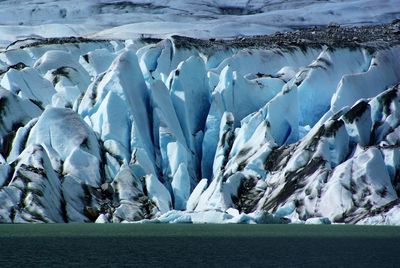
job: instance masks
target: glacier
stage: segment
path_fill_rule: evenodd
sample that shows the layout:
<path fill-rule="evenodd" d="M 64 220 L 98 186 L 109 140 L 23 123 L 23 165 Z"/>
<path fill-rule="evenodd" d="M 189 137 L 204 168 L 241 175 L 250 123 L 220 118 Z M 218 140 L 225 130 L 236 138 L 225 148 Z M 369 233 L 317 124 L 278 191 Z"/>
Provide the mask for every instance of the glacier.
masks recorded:
<path fill-rule="evenodd" d="M 270 34 L 279 31 L 291 31 L 299 28 L 334 23 L 347 26 L 354 25 L 365 25 L 387 23 L 399 18 L 400 6 L 398 0 L 387 0 L 383 1 L 369 0 L 349 0 L 345 1 L 329 0 L 319 1 L 299 0 L 295 1 L 275 0 L 195 0 L 181 0 L 177 1 L 165 0 L 93 0 L 89 1 L 71 0 L 8 0 L 0 2 L 0 47 L 6 46 L 18 39 L 78 36 L 107 39 L 133 39 L 144 36 L 149 37 L 166 38 L 172 35 L 178 35 L 199 38 L 227 38 Z"/>
<path fill-rule="evenodd" d="M 225 40 L 203 40 L 173 35 L 166 38 L 103 39 L 69 38 L 28 39 L 11 45 L 0 54 L 0 223 L 96 222 L 101 223 L 295 223 L 316 224 L 339 223 L 370 224 L 399 224 L 400 190 L 400 22 L 356 28 L 316 27 L 289 33 Z"/>

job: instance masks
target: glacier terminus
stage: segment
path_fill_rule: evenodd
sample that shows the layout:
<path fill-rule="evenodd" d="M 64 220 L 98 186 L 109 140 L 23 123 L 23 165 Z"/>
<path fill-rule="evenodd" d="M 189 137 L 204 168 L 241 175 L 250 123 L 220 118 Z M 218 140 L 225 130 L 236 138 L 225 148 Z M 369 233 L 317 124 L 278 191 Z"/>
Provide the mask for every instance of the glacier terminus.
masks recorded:
<path fill-rule="evenodd" d="M 117 223 L 336 223 L 400 225 L 400 20 L 383 24 L 346 27 L 335 24 L 294 29 L 289 32 L 276 32 L 275 25 L 262 35 L 208 38 L 206 28 L 202 23 L 198 37 L 166 34 L 177 30 L 173 24 L 164 24 L 166 36 L 144 36 L 129 32 L 130 38 L 122 38 L 126 25 L 108 29 L 96 29 L 98 33 L 83 37 L 29 37 L 10 43 L 0 51 L 0 223 L 74 223 L 78 222 Z M 251 10 L 263 17 L 263 7 L 256 1 L 252 9 L 240 9 L 240 1 L 234 1 L 239 7 L 225 12 L 243 12 Z M 98 16 L 104 16 L 113 6 L 102 3 Z M 162 8 L 174 10 L 168 0 Z M 71 20 L 82 19 L 77 11 L 74 16 Z M 212 28 L 217 34 L 222 28 Z M 7 28 L 0 26 L 0 33 Z M 214 13 L 209 6 L 207 12 Z"/>

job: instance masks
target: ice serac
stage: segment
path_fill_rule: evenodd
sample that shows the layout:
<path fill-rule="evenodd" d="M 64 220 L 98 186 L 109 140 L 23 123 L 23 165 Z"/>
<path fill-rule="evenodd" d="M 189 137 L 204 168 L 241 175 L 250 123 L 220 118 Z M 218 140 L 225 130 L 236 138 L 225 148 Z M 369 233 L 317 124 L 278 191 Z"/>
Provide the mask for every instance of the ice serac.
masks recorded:
<path fill-rule="evenodd" d="M 89 52 L 88 53 L 83 55 L 79 58 L 79 62 L 91 76 L 96 76 L 106 71 L 110 66 L 112 62 L 116 56 L 116 54 L 112 53 L 107 49 L 103 48 L 99 48 Z"/>
<path fill-rule="evenodd" d="M 78 149 L 88 153 L 99 159 L 100 155 L 97 139 L 92 130 L 79 116 L 70 109 L 62 108 L 52 108 L 50 107 L 45 110 L 31 131 L 27 140 L 27 145 L 41 144 L 46 149 L 48 149 L 48 153 L 53 160 L 58 159 L 64 161 Z"/>
<path fill-rule="evenodd" d="M 149 198 L 155 203 L 160 213 L 165 213 L 172 209 L 172 202 L 170 194 L 163 184 L 159 181 L 157 177 L 151 174 L 146 176 L 145 180 Z"/>
<path fill-rule="evenodd" d="M 123 165 L 112 183 L 115 197 L 112 205 L 116 208 L 114 212 L 106 215 L 109 219 L 112 217 L 112 222 L 121 222 L 125 221 L 130 222 L 137 221 L 142 219 L 151 217 L 155 206 L 144 193 L 142 182 L 132 174 L 131 170 L 127 165 Z"/>
<path fill-rule="evenodd" d="M 19 128 L 25 125 L 33 118 L 40 115 L 42 111 L 40 108 L 30 101 L 19 97 L 13 93 L 0 87 L 0 143 L 1 153 L 5 159 L 7 158 L 10 152 L 17 146 L 23 147 L 25 144 L 19 145 L 13 144 L 14 137 L 16 134 Z M 21 151 L 24 149 L 22 148 L 19 150 Z"/>
<path fill-rule="evenodd" d="M 225 112 L 222 118 L 220 128 L 219 138 L 219 142 L 217 147 L 213 165 L 213 177 L 217 176 L 219 173 L 223 173 L 226 165 L 229 159 L 229 155 L 232 147 L 233 141 L 235 139 L 234 126 L 234 118 L 232 114 L 233 113 Z"/>
<path fill-rule="evenodd" d="M 154 151 L 150 133 L 149 108 L 149 94 L 148 89 L 145 83 L 138 63 L 137 56 L 131 51 L 124 52 L 114 61 L 115 71 L 124 94 L 131 111 L 134 123 L 136 126 L 139 136 L 143 143 L 146 151 L 151 159 L 154 157 Z"/>
<path fill-rule="evenodd" d="M 326 189 L 322 195 L 319 208 L 321 215 L 327 216 L 331 221 L 336 222 L 359 210 L 372 210 L 387 204 L 397 199 L 397 195 L 391 183 L 381 152 L 375 148 L 365 150 L 361 150 L 351 159 L 343 163 L 336 168 L 330 178 L 325 187 Z"/>
<path fill-rule="evenodd" d="M 61 182 L 58 174 L 54 171 L 49 158 L 44 148 L 39 145 L 30 145 L 21 154 L 18 160 L 11 180 L 8 187 L 14 187 L 20 189 L 20 200 L 15 204 L 14 211 L 14 221 L 37 222 L 65 222 L 64 201 L 62 197 L 61 186 Z"/>
<path fill-rule="evenodd" d="M 238 127 L 242 119 L 261 108 L 280 92 L 285 83 L 281 79 L 264 77 L 260 78 L 256 78 L 249 80 L 237 71 L 233 71 L 229 64 L 221 72 L 218 84 L 213 92 L 210 110 L 207 117 L 206 126 L 206 131 L 204 137 L 203 148 L 202 171 L 203 177 L 212 178 L 212 174 L 210 174 L 213 164 L 210 160 L 214 158 L 215 154 L 215 148 L 217 148 L 219 127 L 220 127 L 221 120 L 225 111 L 230 112 L 235 119 L 234 127 Z"/>
<path fill-rule="evenodd" d="M 48 108 L 43 113 L 35 125 L 30 132 L 26 142 L 27 146 L 41 145 L 50 157 L 52 166 L 54 170 L 61 174 L 62 178 L 62 190 L 66 205 L 66 216 L 69 221 L 78 221 L 87 220 L 84 215 L 85 207 L 89 201 L 82 203 L 82 200 L 91 200 L 89 192 L 85 194 L 85 189 L 92 187 L 99 187 L 103 180 L 100 173 L 101 155 L 97 139 L 94 133 L 84 121 L 75 113 L 71 109 L 61 108 Z"/>
<path fill-rule="evenodd" d="M 178 65 L 177 69 L 171 73 L 172 77 L 170 77 L 170 91 L 171 99 L 178 117 L 186 142 L 187 146 L 192 153 L 191 159 L 190 160 L 195 168 L 195 173 L 200 174 L 200 161 L 202 156 L 201 149 L 204 134 L 203 131 L 210 104 L 209 101 L 210 96 L 206 71 L 204 61 L 199 57 L 192 56 L 190 58 Z M 192 182 L 193 186 L 197 181 Z"/>
<path fill-rule="evenodd" d="M 149 174 L 157 174 L 159 166 L 156 162 L 156 152 L 158 147 L 154 148 L 153 141 L 157 143 L 160 141 L 154 141 L 151 129 L 153 126 L 150 105 L 150 92 L 146 85 L 135 54 L 132 51 L 128 50 L 121 53 L 113 62 L 107 71 L 103 74 L 98 76 L 96 80 L 92 82 L 85 94 L 79 106 L 78 111 L 99 135 L 103 145 L 106 158 L 105 172 L 108 180 L 113 180 L 123 163 L 127 164 L 131 162 L 136 167 L 132 170 L 138 176 L 143 176 Z"/>
<path fill-rule="evenodd" d="M 115 73 L 115 78 L 118 82 L 130 111 L 132 118 L 132 130 L 131 135 L 135 136 L 131 141 L 130 147 L 132 150 L 134 164 L 144 167 L 144 172 L 146 176 L 146 183 L 149 195 L 157 205 L 158 209 L 163 212 L 167 211 L 171 206 L 170 196 L 167 190 L 155 175 L 159 165 L 156 160 L 153 135 L 151 133 L 152 121 L 151 123 L 150 96 L 149 90 L 146 85 L 138 63 L 137 56 L 130 50 L 124 52 L 114 61 L 110 71 Z M 160 193 L 164 196 L 159 197 Z M 150 165 L 150 169 L 146 168 Z M 143 166 L 141 161 L 144 161 Z"/>
<path fill-rule="evenodd" d="M 110 145 L 108 149 L 115 155 L 129 161 L 127 157 L 130 153 L 130 147 L 136 150 L 140 154 L 145 153 L 145 158 L 154 163 L 154 150 L 151 132 L 149 104 L 149 93 L 138 64 L 136 55 L 130 51 L 125 51 L 116 58 L 104 76 L 99 78 L 100 81 L 94 81 L 91 87 L 91 93 L 86 92 L 79 109 L 82 116 L 90 116 L 89 120 L 97 132 L 101 134 L 105 146 Z M 134 140 L 130 139 L 133 127 L 136 136 Z"/>
<path fill-rule="evenodd" d="M 43 108 L 47 105 L 51 103 L 52 96 L 56 93 L 55 90 L 50 82 L 42 77 L 35 69 L 28 67 L 21 70 L 10 69 L 3 77 L 0 83 L 1 86 L 19 96 L 24 99 L 31 100 Z"/>
<path fill-rule="evenodd" d="M 259 204 L 272 212 L 289 205 L 275 205 L 280 204 L 296 204 L 293 208 L 286 213 L 290 217 L 299 216 L 301 220 L 314 216 L 328 217 L 332 222 L 355 222 L 361 219 L 360 215 L 367 215 L 369 211 L 383 207 L 397 199 L 396 186 L 392 182 L 389 174 L 393 174 L 393 167 L 397 167 L 396 160 L 390 160 L 391 154 L 381 146 L 381 139 L 374 139 L 368 143 L 369 148 L 361 145 L 365 136 L 364 131 L 368 134 L 373 133 L 371 117 L 375 125 L 381 125 L 385 117 L 374 118 L 369 107 L 374 107 L 379 103 L 378 113 L 393 106 L 393 100 L 398 99 L 397 94 L 398 87 L 389 89 L 366 104 L 362 101 L 347 109 L 335 115 L 316 131 L 313 136 L 297 145 L 278 148 L 268 157 L 267 168 L 271 172 L 267 179 L 273 189 L 265 191 L 265 196 L 261 199 Z M 382 101 L 383 95 L 389 98 L 385 105 Z M 358 132 L 354 131 L 354 122 L 359 125 Z M 385 154 L 389 166 L 393 165 L 389 170 L 385 164 Z M 361 121 L 362 117 L 368 120 Z"/>
<path fill-rule="evenodd" d="M 289 92 L 289 88 L 295 87 L 294 82 L 289 82 L 300 67 L 309 63 L 317 55 L 317 50 L 309 49 L 304 53 L 297 49 L 285 54 L 279 50 L 272 50 L 251 49 L 247 50 L 241 50 L 230 57 L 221 62 L 218 67 L 211 71 L 219 73 L 219 81 L 212 94 L 211 105 L 207 118 L 203 146 L 203 152 L 202 167 L 203 177 L 209 178 L 213 177 L 210 173 L 212 166 L 210 159 L 214 158 L 215 150 L 218 140 L 218 132 L 220 121 L 224 112 L 227 111 L 232 113 L 235 119 L 235 127 L 240 127 L 242 119 L 244 126 L 251 116 L 251 115 L 270 103 L 281 91 Z M 289 110 L 297 114 L 296 106 L 297 96 L 291 100 Z M 295 121 L 296 127 L 290 132 L 294 139 L 296 138 L 298 125 Z M 272 117 L 274 114 L 281 115 L 278 111 L 272 111 L 268 117 Z M 294 115 L 293 120 L 298 120 L 298 115 Z M 297 94 L 295 90 L 288 95 Z M 278 99 L 272 103 L 279 103 Z M 263 112 L 265 115 L 267 108 L 265 108 Z M 252 132 L 245 136 L 251 136 Z"/>
<path fill-rule="evenodd" d="M 300 85 L 298 86 L 299 98 L 299 102 L 309 104 L 300 106 L 300 124 L 313 126 L 321 117 L 325 113 L 329 110 L 332 96 L 336 91 L 339 82 L 344 75 L 348 75 L 361 73 L 366 71 L 371 60 L 372 55 L 365 49 L 340 49 L 340 52 L 325 48 L 318 57 L 305 68 L 296 75 L 296 83 Z"/>
<path fill-rule="evenodd" d="M 370 98 L 377 95 L 389 87 L 397 84 L 400 78 L 399 64 L 400 64 L 399 54 L 400 48 L 396 47 L 389 50 L 383 50 L 376 52 L 371 61 L 368 69 L 366 72 L 344 75 L 338 85 L 336 92 L 332 98 L 331 109 L 334 113 L 346 106 L 352 106 L 357 101 L 362 98 Z"/>
<path fill-rule="evenodd" d="M 186 206 L 186 202 L 189 197 L 191 188 L 191 182 L 195 181 L 195 171 L 192 164 L 192 154 L 187 144 L 172 102 L 169 96 L 168 88 L 160 81 L 155 81 L 151 87 L 151 95 L 153 110 L 153 129 L 154 141 L 156 149 L 156 155 L 160 158 L 163 177 L 168 188 L 170 188 L 174 199 L 175 208 L 183 210 Z"/>

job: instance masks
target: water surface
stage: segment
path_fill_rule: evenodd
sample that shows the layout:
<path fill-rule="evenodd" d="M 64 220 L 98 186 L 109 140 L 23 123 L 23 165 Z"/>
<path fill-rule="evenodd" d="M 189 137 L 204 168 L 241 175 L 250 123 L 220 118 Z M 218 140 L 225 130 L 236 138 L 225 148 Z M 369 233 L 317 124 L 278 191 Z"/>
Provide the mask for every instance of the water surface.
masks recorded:
<path fill-rule="evenodd" d="M 220 225 L 148 224 L 144 225 L 132 224 L 59 224 L 31 225 L 0 225 L 0 267 L 123 267 L 297 267 L 400 267 L 400 227 L 379 226 L 310 225 Z"/>

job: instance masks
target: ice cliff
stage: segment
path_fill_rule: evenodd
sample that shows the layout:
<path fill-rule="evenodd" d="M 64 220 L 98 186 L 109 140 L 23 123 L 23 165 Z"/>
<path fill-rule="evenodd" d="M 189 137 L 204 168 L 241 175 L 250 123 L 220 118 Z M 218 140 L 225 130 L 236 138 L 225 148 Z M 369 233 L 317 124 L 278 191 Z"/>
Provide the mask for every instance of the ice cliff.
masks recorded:
<path fill-rule="evenodd" d="M 0 54 L 0 223 L 43 222 L 177 222 L 256 223 L 279 222 L 387 224 L 400 224 L 400 62 L 399 23 L 390 25 L 350 29 L 342 29 L 335 26 L 235 41 L 204 41 L 175 36 L 163 40 L 145 39 L 126 40 L 52 39 L 14 44 Z"/>

